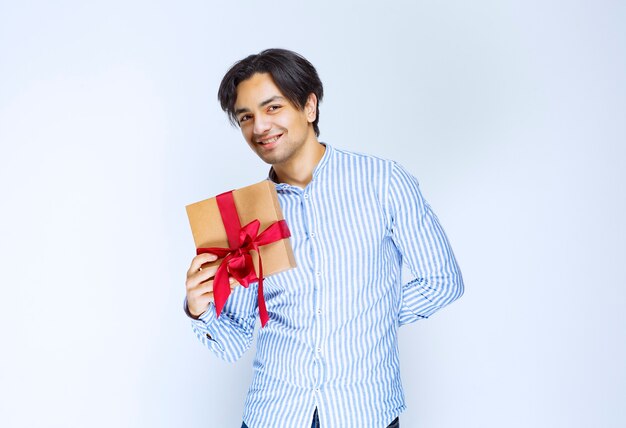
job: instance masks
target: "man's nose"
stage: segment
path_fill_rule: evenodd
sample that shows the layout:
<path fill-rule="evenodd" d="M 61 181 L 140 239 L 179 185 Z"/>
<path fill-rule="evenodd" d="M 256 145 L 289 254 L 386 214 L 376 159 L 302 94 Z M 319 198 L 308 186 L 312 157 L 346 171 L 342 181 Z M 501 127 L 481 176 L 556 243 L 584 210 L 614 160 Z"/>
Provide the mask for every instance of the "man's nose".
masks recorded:
<path fill-rule="evenodd" d="M 257 115 L 257 117 L 255 117 L 254 124 L 254 128 L 253 130 L 254 134 L 260 136 L 268 132 L 271 128 L 271 122 L 268 120 L 269 118 L 263 115 Z"/>

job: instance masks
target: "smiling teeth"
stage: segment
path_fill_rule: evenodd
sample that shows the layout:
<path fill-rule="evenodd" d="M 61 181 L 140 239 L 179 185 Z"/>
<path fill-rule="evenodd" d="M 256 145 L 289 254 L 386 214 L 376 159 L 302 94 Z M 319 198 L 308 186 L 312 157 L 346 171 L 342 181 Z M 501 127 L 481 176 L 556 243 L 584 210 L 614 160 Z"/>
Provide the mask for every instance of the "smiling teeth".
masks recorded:
<path fill-rule="evenodd" d="M 270 144 L 276 142 L 280 137 L 281 136 L 276 136 L 264 141 L 260 141 L 261 144 Z"/>

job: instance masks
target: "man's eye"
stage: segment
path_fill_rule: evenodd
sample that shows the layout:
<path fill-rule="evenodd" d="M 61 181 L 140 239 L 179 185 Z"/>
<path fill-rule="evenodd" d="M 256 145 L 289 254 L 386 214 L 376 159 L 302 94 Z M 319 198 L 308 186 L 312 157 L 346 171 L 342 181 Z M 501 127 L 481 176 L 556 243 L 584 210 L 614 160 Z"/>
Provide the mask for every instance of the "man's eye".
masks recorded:
<path fill-rule="evenodd" d="M 271 111 L 275 111 L 281 108 L 281 106 L 279 105 L 271 105 L 268 110 Z"/>
<path fill-rule="evenodd" d="M 244 115 L 239 118 L 239 123 L 245 122 L 246 121 L 250 119 L 250 115 Z"/>

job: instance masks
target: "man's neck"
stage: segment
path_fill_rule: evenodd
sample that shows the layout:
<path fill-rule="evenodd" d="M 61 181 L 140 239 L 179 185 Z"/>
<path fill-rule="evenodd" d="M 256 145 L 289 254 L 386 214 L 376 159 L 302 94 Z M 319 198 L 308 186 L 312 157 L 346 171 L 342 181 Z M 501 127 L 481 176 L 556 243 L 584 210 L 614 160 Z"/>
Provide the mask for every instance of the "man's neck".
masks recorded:
<path fill-rule="evenodd" d="M 315 138 L 315 141 L 304 146 L 301 153 L 294 159 L 287 163 L 281 164 L 276 164 L 272 166 L 275 175 L 278 182 L 285 183 L 297 187 L 304 188 L 309 184 L 312 179 L 313 171 L 325 153 L 326 147 L 319 143 Z"/>

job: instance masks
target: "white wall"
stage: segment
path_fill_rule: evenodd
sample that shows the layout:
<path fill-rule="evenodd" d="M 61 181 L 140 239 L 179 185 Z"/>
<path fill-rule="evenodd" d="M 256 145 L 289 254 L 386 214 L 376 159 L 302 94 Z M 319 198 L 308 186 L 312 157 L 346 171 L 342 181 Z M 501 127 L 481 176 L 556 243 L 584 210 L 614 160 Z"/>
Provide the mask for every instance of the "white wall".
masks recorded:
<path fill-rule="evenodd" d="M 250 152 L 236 129 L 231 128 L 215 100 L 220 77 L 235 60 L 268 47 L 286 47 L 304 54 L 317 66 L 327 93 L 321 108 L 321 139 L 333 145 L 399 160 L 420 179 L 423 189 L 451 239 L 467 285 L 464 298 L 429 320 L 401 329 L 402 370 L 408 409 L 401 417 L 402 427 L 622 427 L 626 425 L 626 334 L 624 260 L 626 104 L 626 7 L 619 1 L 454 1 L 428 2 L 220 2 L 0 2 L 0 285 L 0 427 L 238 427 L 251 369 L 252 351 L 234 366 L 217 360 L 197 343 L 182 312 L 185 272 L 194 252 L 183 205 L 263 178 L 268 168 Z"/>

